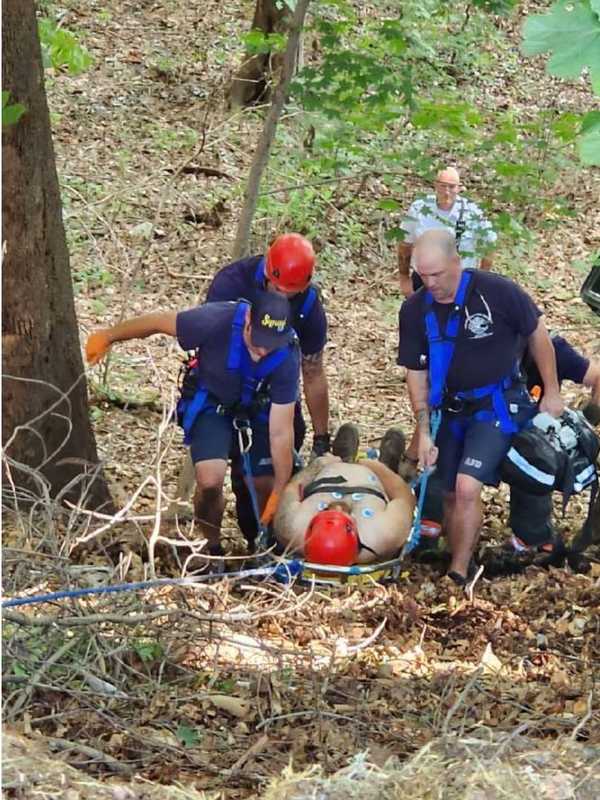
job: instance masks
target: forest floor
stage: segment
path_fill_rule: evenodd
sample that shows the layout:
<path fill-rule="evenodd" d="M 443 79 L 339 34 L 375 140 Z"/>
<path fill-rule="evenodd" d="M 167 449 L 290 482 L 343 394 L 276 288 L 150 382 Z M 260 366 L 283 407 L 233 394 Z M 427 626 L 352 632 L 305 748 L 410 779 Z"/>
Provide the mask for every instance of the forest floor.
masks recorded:
<path fill-rule="evenodd" d="M 303 589 L 231 579 L 200 588 L 162 587 L 148 592 L 36 607 L 35 614 L 5 618 L 5 716 L 12 738 L 5 754 L 5 788 L 16 797 L 157 797 L 149 782 L 172 785 L 173 797 L 247 798 L 260 795 L 290 764 L 299 771 L 317 763 L 330 775 L 367 749 L 371 763 L 381 767 L 392 757 L 404 759 L 440 736 L 524 732 L 549 748 L 572 735 L 587 746 L 582 772 L 571 781 L 568 797 L 583 797 L 600 755 L 600 551 L 594 549 L 587 574 L 531 565 L 516 575 L 480 578 L 471 601 L 450 587 L 437 566 L 407 561 L 398 583 Z M 239 31 L 248 28 L 251 3 L 207 0 L 63 1 L 65 27 L 78 30 L 95 60 L 92 68 L 76 78 L 49 74 L 49 93 L 82 342 L 92 330 L 152 309 L 179 309 L 196 304 L 218 267 L 229 262 L 244 183 L 261 125 L 261 115 L 228 111 L 224 92 L 240 54 Z M 99 449 L 118 508 L 128 504 L 138 517 L 84 543 L 80 521 L 56 522 L 49 535 L 63 537 L 54 549 L 40 546 L 39 522 L 23 519 L 6 527 L 4 566 L 7 593 L 146 578 L 145 543 L 156 521 L 157 496 L 172 496 L 183 453 L 179 429 L 163 423 L 173 400 L 181 356 L 174 343 L 157 338 L 115 347 L 108 366 L 89 370 L 91 409 Z M 338 190 L 356 190 L 356 203 L 328 212 L 332 235 L 318 246 L 334 251 L 340 266 L 319 276 L 331 328 L 326 358 L 334 428 L 344 420 L 360 423 L 364 445 L 375 445 L 390 424 L 412 425 L 404 378 L 396 364 L 398 291 L 393 250 L 375 223 L 353 248 L 336 248 L 335 227 L 355 214 L 369 216 L 384 190 L 376 175 Z M 573 266 L 600 246 L 599 176 L 584 170 L 562 176 L 576 213 L 553 228 L 540 229 L 527 263 L 509 265 L 544 310 L 550 329 L 561 331 L 588 356 L 600 355 L 600 327 L 578 297 L 583 273 Z M 542 62 L 525 62 L 518 83 L 499 71 L 498 94 L 518 106 L 547 94 L 562 109 L 581 110 L 590 99 L 583 82 L 567 86 L 545 76 Z M 483 547 L 500 547 L 507 539 L 507 489 L 487 490 Z M 245 554 L 230 502 L 224 528 L 224 546 L 233 555 Z M 568 538 L 581 524 L 584 502 L 575 498 L 558 524 Z M 85 773 L 42 776 L 45 755 L 57 762 L 56 752 Z M 268 220 L 258 220 L 254 247 L 260 253 L 269 237 Z M 408 180 L 400 201 L 407 204 L 424 185 Z M 35 769 L 18 760 L 33 739 Z M 581 390 L 566 386 L 568 402 L 581 402 Z M 115 782 L 137 777 L 136 787 Z M 467 182 L 476 165 L 466 165 Z"/>

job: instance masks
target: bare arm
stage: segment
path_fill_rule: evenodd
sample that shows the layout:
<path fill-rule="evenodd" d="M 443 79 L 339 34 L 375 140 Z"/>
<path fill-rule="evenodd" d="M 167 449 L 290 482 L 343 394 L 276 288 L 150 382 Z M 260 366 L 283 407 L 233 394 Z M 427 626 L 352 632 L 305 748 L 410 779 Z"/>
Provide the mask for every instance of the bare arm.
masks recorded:
<path fill-rule="evenodd" d="M 591 401 L 600 406 L 600 362 L 595 360 L 591 360 L 588 369 L 585 374 L 583 380 L 583 385 L 591 389 Z"/>
<path fill-rule="evenodd" d="M 176 312 L 154 312 L 121 322 L 109 328 L 97 330 L 88 337 L 85 348 L 87 361 L 92 364 L 98 363 L 106 354 L 113 343 L 136 338 L 145 338 L 153 334 L 162 333 L 176 337 Z"/>
<path fill-rule="evenodd" d="M 283 492 L 284 488 L 289 480 L 292 472 L 293 456 L 293 429 L 294 403 L 287 404 L 272 404 L 269 416 L 269 428 L 270 446 L 274 477 L 273 493 L 279 495 Z"/>
<path fill-rule="evenodd" d="M 145 338 L 151 335 L 161 333 L 176 337 L 176 312 L 155 312 L 129 319 L 115 325 L 105 330 L 110 340 L 111 344 L 116 342 L 140 338 Z"/>
<path fill-rule="evenodd" d="M 401 290 L 405 297 L 409 297 L 413 292 L 413 288 L 410 276 L 410 269 L 413 245 L 407 242 L 400 242 L 398 246 L 398 266 Z"/>
<path fill-rule="evenodd" d="M 528 347 L 540 374 L 544 388 L 544 393 L 539 407 L 541 412 L 547 412 L 556 417 L 560 416 L 564 410 L 564 403 L 560 395 L 560 390 L 558 382 L 555 351 L 549 335 L 543 322 L 540 317 L 535 331 L 528 338 Z"/>
<path fill-rule="evenodd" d="M 428 374 L 426 370 L 409 370 L 407 372 L 407 384 L 411 405 L 417 422 L 418 452 L 419 465 L 423 468 L 434 465 L 437 460 L 438 451 L 431 438 L 429 420 L 428 394 L 429 390 Z"/>
<path fill-rule="evenodd" d="M 329 401 L 327 377 L 325 372 L 323 360 L 323 352 L 314 355 L 302 357 L 302 373 L 305 398 L 311 418 L 315 435 L 320 435 L 328 433 L 329 421 Z"/>

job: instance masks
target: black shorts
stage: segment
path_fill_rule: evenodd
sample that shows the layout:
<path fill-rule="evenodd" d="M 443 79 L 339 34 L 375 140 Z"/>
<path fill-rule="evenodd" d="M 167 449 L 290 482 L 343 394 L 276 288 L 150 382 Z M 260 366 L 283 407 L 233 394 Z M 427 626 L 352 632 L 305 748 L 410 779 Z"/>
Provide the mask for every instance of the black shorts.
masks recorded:
<path fill-rule="evenodd" d="M 238 435 L 233 426 L 233 418 L 210 409 L 200 413 L 193 426 L 191 433 L 190 455 L 194 464 L 204 461 L 215 459 L 226 460 L 231 459 L 239 459 Z M 250 449 L 250 457 L 252 472 L 254 476 L 273 475 L 273 470 L 270 449 L 268 422 L 254 419 L 252 423 L 252 445 Z"/>
<path fill-rule="evenodd" d="M 499 485 L 499 468 L 509 448 L 512 436 L 501 432 L 498 421 L 479 421 L 468 415 L 461 413 L 454 413 L 444 410 L 442 416 L 442 420 L 435 443 L 439 449 L 437 471 L 444 490 L 448 492 L 454 492 L 457 474 L 466 474 L 487 485 Z M 524 386 L 520 385 L 505 391 L 505 397 L 512 418 L 521 428 L 536 412 L 536 407 L 531 401 Z"/>

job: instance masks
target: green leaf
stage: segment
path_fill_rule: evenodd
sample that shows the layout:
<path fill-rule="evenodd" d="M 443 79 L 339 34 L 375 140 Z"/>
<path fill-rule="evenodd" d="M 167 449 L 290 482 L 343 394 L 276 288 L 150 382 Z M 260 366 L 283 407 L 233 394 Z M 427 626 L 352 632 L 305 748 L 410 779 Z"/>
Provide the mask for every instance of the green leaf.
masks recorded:
<path fill-rule="evenodd" d="M 565 112 L 558 117 L 551 125 L 553 133 L 560 139 L 565 142 L 573 141 L 576 137 L 580 128 L 581 120 L 580 115 L 570 112 Z"/>
<path fill-rule="evenodd" d="M 583 131 L 579 140 L 579 152 L 581 160 L 584 164 L 591 166 L 600 166 L 600 120 L 598 120 L 595 126 L 589 127 Z M 600 117 L 600 112 L 590 112 L 586 117 L 593 115 Z"/>
<path fill-rule="evenodd" d="M 20 118 L 26 111 L 26 107 L 19 103 L 9 104 L 10 95 L 10 91 L 2 91 L 2 127 L 4 128 L 17 123 Z"/>
<path fill-rule="evenodd" d="M 381 199 L 377 204 L 377 208 L 386 211 L 390 211 L 392 212 L 401 210 L 402 207 L 400 203 L 392 198 Z"/>
<path fill-rule="evenodd" d="M 241 39 L 247 51 L 257 54 L 266 54 L 278 52 L 282 52 L 285 48 L 287 40 L 285 35 L 280 33 L 267 33 L 258 29 L 253 29 L 242 36 Z"/>
<path fill-rule="evenodd" d="M 180 742 L 186 747 L 193 747 L 197 745 L 200 738 L 197 730 L 184 724 L 180 724 L 176 731 L 176 735 Z"/>
<path fill-rule="evenodd" d="M 581 126 L 581 132 L 585 133 L 597 128 L 600 126 L 600 111 L 594 111 L 586 113 L 583 118 Z"/>
<path fill-rule="evenodd" d="M 531 16 L 526 20 L 523 30 L 523 52 L 527 55 L 534 55 L 550 51 L 552 54 L 548 62 L 547 69 L 551 74 L 564 78 L 577 78 L 585 67 L 589 69 L 594 92 L 600 95 L 600 20 L 596 7 L 600 4 L 600 0 L 596 0 L 593 11 L 589 0 L 578 0 L 573 3 L 558 2 L 554 5 L 549 14 Z"/>
<path fill-rule="evenodd" d="M 163 653 L 163 649 L 160 643 L 156 641 L 146 640 L 140 640 L 135 642 L 133 646 L 140 659 L 144 662 L 152 661 L 161 657 Z M 110 398 L 110 389 L 108 395 Z"/>
<path fill-rule="evenodd" d="M 79 44 L 75 35 L 57 26 L 55 22 L 47 18 L 39 19 L 38 26 L 39 35 L 42 51 L 44 66 L 51 66 L 56 69 L 67 68 L 71 75 L 80 74 L 92 64 L 93 60 L 86 48 Z"/>

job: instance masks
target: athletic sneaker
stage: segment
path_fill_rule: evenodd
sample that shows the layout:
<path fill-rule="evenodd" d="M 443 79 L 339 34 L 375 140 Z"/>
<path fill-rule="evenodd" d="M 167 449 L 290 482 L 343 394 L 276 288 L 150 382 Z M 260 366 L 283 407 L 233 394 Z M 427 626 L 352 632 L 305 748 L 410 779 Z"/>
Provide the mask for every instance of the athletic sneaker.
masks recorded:
<path fill-rule="evenodd" d="M 360 437 L 359 427 L 351 423 L 344 423 L 338 430 L 332 443 L 331 450 L 334 455 L 339 457 L 344 463 L 355 463 L 357 459 Z"/>
<path fill-rule="evenodd" d="M 405 436 L 401 428 L 397 427 L 392 427 L 387 430 L 381 440 L 380 448 L 379 461 L 396 473 L 398 473 L 398 469 L 405 450 L 406 444 Z"/>
<path fill-rule="evenodd" d="M 528 545 L 514 534 L 511 536 L 510 543 L 514 551 L 518 553 L 547 553 L 545 554 L 553 553 L 557 546 L 557 542 L 556 537 L 544 543 L 536 545 Z"/>

